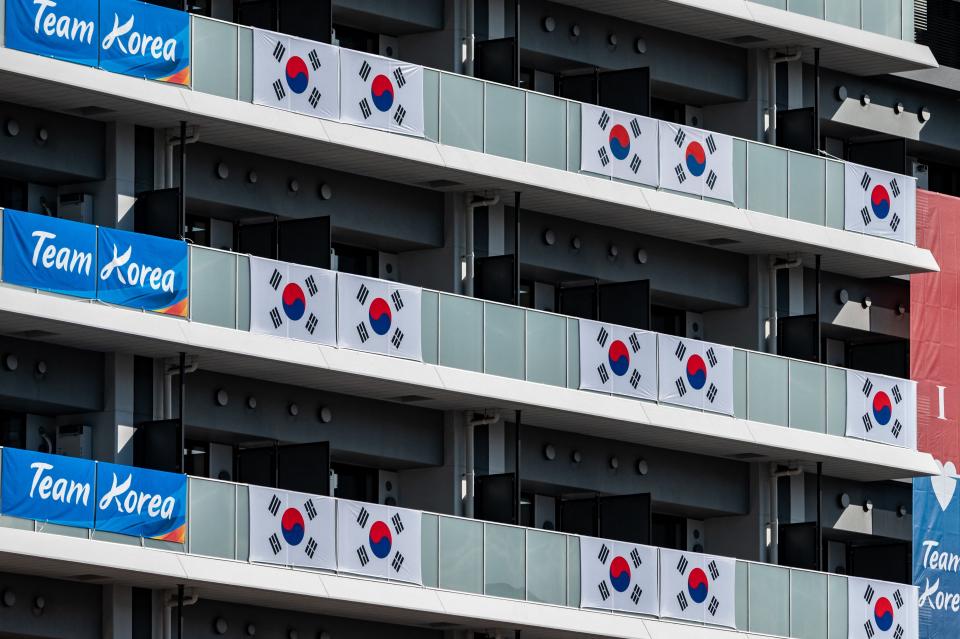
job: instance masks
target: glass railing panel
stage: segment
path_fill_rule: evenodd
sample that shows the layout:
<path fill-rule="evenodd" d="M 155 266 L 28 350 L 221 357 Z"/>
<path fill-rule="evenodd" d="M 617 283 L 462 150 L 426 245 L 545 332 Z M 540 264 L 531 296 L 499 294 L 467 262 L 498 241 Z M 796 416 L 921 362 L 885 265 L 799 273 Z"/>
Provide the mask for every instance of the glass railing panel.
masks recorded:
<path fill-rule="evenodd" d="M 757 3 L 785 10 L 787 9 L 787 0 L 753 0 Z"/>
<path fill-rule="evenodd" d="M 440 138 L 439 132 L 440 126 L 440 73 L 432 69 L 424 69 L 423 79 L 424 89 L 424 129 L 425 137 L 431 141 L 438 142 Z"/>
<path fill-rule="evenodd" d="M 791 570 L 790 581 L 790 636 L 796 639 L 828 639 L 827 574 L 800 570 Z"/>
<path fill-rule="evenodd" d="M 842 230 L 844 226 L 844 199 L 845 171 L 843 163 L 835 160 L 826 160 L 826 210 L 825 223 L 828 227 Z"/>
<path fill-rule="evenodd" d="M 524 312 L 521 308 L 493 303 L 484 303 L 484 372 L 490 374 L 518 379 L 524 379 L 524 357 L 525 349 Z"/>
<path fill-rule="evenodd" d="M 423 290 L 421 296 L 422 313 L 421 326 L 422 357 L 425 363 L 438 364 L 439 307 L 439 295 L 436 291 Z"/>
<path fill-rule="evenodd" d="M 525 378 L 529 381 L 559 386 L 566 386 L 567 351 L 566 347 L 568 342 L 566 334 L 567 317 L 532 311 L 526 311 L 526 373 Z"/>
<path fill-rule="evenodd" d="M 112 532 L 95 530 L 90 530 L 89 535 L 90 539 L 132 546 L 141 546 L 141 538 Z"/>
<path fill-rule="evenodd" d="M 241 101 L 252 102 L 253 96 L 253 29 L 241 27 L 238 30 L 238 97 Z"/>
<path fill-rule="evenodd" d="M 236 509 L 236 545 L 235 558 L 242 560 L 249 560 L 249 487 L 245 485 L 237 485 L 237 489 L 235 497 Z"/>
<path fill-rule="evenodd" d="M 848 582 L 845 577 L 836 575 L 828 575 L 827 591 L 828 595 L 827 611 L 828 619 L 828 639 L 847 639 L 848 635 Z"/>
<path fill-rule="evenodd" d="M 861 20 L 861 9 L 859 0 L 825 0 L 825 16 L 826 20 L 832 22 L 856 28 L 860 28 Z"/>
<path fill-rule="evenodd" d="M 734 404 L 734 416 L 741 419 L 746 419 L 748 411 L 748 394 L 747 373 L 747 351 L 735 349 L 733 361 L 733 382 Z"/>
<path fill-rule="evenodd" d="M 36 521 L 35 531 L 39 532 L 83 539 L 89 538 L 91 531 L 83 528 L 78 528 L 56 524 L 42 522 Z"/>
<path fill-rule="evenodd" d="M 191 69 L 194 90 L 234 99 L 238 98 L 238 47 L 237 26 L 225 22 L 194 16 L 192 20 L 193 34 Z"/>
<path fill-rule="evenodd" d="M 566 165 L 566 139 L 557 133 L 566 131 L 566 101 L 558 98 L 534 92 L 527 92 L 527 143 L 526 160 L 531 163 L 563 170 Z"/>
<path fill-rule="evenodd" d="M 810 155 L 790 151 L 789 156 L 789 218 L 820 225 L 825 225 L 826 205 L 825 189 L 826 185 L 826 161 Z"/>
<path fill-rule="evenodd" d="M 797 13 L 821 19 L 823 19 L 825 14 L 824 9 L 824 4 L 825 0 L 788 0 L 788 10 Z"/>
<path fill-rule="evenodd" d="M 424 512 L 421 519 L 421 534 L 422 538 L 421 549 L 421 573 L 424 586 L 436 588 L 439 583 L 438 573 L 439 569 L 439 516 Z"/>
<path fill-rule="evenodd" d="M 822 433 L 826 433 L 826 367 L 806 362 L 789 360 L 789 427 Z"/>
<path fill-rule="evenodd" d="M 484 120 L 486 124 L 484 145 L 486 153 L 520 161 L 526 160 L 524 144 L 526 138 L 525 125 L 525 91 L 492 83 L 485 83 Z"/>
<path fill-rule="evenodd" d="M 788 150 L 757 143 L 747 143 L 747 188 L 746 209 L 783 217 L 787 217 Z"/>
<path fill-rule="evenodd" d="M 483 594 L 483 522 L 442 516 L 439 523 L 439 571 L 438 580 L 440 588 L 479 594 Z"/>
<path fill-rule="evenodd" d="M 238 291 L 237 296 L 237 321 L 239 330 L 249 331 L 250 327 L 250 261 L 248 256 L 244 255 L 238 255 L 237 272 Z"/>
<path fill-rule="evenodd" d="M 525 528 L 486 523 L 484 527 L 484 594 L 515 599 L 523 599 L 525 595 Z"/>
<path fill-rule="evenodd" d="M 748 571 L 749 615 L 749 627 L 744 629 L 752 632 L 789 637 L 790 601 L 789 595 L 790 577 L 790 570 L 784 567 L 751 563 Z"/>
<path fill-rule="evenodd" d="M 237 328 L 237 254 L 194 246 L 190 246 L 190 311 L 192 321 L 229 328 Z"/>
<path fill-rule="evenodd" d="M 439 305 L 439 350 L 438 359 L 440 365 L 479 372 L 483 372 L 483 301 L 451 295 L 440 294 Z"/>
<path fill-rule="evenodd" d="M 566 108 L 567 112 L 566 141 L 567 154 L 566 155 L 567 162 L 566 166 L 567 170 L 577 172 L 580 170 L 581 162 L 580 146 L 581 142 L 581 108 L 579 103 L 573 102 L 568 102 Z"/>
<path fill-rule="evenodd" d="M 231 559 L 236 557 L 236 484 L 190 477 L 188 488 L 189 495 L 188 544 L 188 553 Z"/>
<path fill-rule="evenodd" d="M 35 528 L 35 524 L 34 520 L 25 519 L 17 517 L 13 517 L 5 515 L 0 515 L 0 527 L 21 530 L 33 531 Z"/>
<path fill-rule="evenodd" d="M 861 8 L 862 29 L 868 31 L 900 39 L 902 35 L 901 19 L 902 13 L 901 0 L 861 0 L 862 10 Z"/>
<path fill-rule="evenodd" d="M 443 72 L 440 76 L 440 128 L 439 132 L 440 142 L 447 145 L 480 152 L 484 151 L 483 146 L 484 83 L 478 80 Z"/>
<path fill-rule="evenodd" d="M 915 42 L 915 15 L 914 2 L 910 1 L 901 1 L 901 39 L 906 41 Z"/>
<path fill-rule="evenodd" d="M 750 420 L 784 426 L 788 424 L 788 359 L 755 352 L 749 352 L 747 356 L 747 381 L 748 385 L 747 416 Z"/>
<path fill-rule="evenodd" d="M 567 546 L 566 535 L 537 530 L 529 529 L 526 536 L 526 565 L 528 569 L 526 589 L 526 600 L 535 602 L 562 605 L 566 603 L 566 586 L 568 578 L 567 570 L 579 570 L 579 565 L 570 568 L 567 564 Z"/>
<path fill-rule="evenodd" d="M 733 188 L 734 206 L 741 208 L 746 208 L 747 196 L 747 153 L 748 141 L 734 137 L 733 144 Z"/>
<path fill-rule="evenodd" d="M 826 367 L 826 433 L 838 436 L 845 436 L 846 432 L 846 371 L 842 369 Z"/>
<path fill-rule="evenodd" d="M 576 319 L 568 318 L 566 320 L 567 331 L 566 344 L 567 355 L 566 372 L 567 370 L 566 384 L 567 388 L 579 388 L 580 380 L 580 373 L 579 362 L 580 358 L 579 345 L 579 323 Z"/>
<path fill-rule="evenodd" d="M 571 567 L 567 574 L 567 593 L 566 597 L 568 606 L 579 607 L 580 603 L 581 581 L 580 583 L 580 549 L 579 538 L 572 535 L 566 537 L 566 545 L 567 565 Z"/>
<path fill-rule="evenodd" d="M 746 629 L 749 625 L 749 563 L 744 561 L 736 561 L 736 579 L 735 584 L 736 608 L 735 621 L 737 629 Z"/>

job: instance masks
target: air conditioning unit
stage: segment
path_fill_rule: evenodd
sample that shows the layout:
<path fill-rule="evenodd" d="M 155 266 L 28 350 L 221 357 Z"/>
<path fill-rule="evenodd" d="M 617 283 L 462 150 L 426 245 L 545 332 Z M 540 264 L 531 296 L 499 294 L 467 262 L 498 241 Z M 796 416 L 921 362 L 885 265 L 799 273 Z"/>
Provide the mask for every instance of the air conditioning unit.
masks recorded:
<path fill-rule="evenodd" d="M 685 337 L 693 339 L 703 340 L 704 336 L 704 319 L 702 313 L 685 312 Z"/>
<path fill-rule="evenodd" d="M 78 458 L 93 459 L 92 442 L 92 430 L 90 426 L 81 424 L 77 425 L 63 425 L 57 427 L 56 448 L 56 454 Z"/>
<path fill-rule="evenodd" d="M 691 126 L 700 128 L 704 128 L 704 116 L 703 111 L 701 108 L 688 105 L 684 105 L 684 122 L 687 126 Z"/>
<path fill-rule="evenodd" d="M 94 200 L 92 194 L 80 193 L 66 193 L 58 195 L 57 216 L 61 218 L 84 223 L 93 223 L 94 219 Z"/>
<path fill-rule="evenodd" d="M 380 252 L 378 256 L 378 276 L 380 279 L 397 282 L 399 281 L 399 260 L 396 254 Z"/>
<path fill-rule="evenodd" d="M 385 35 L 379 35 L 379 54 L 386 57 L 394 58 L 398 58 L 399 54 L 399 39 L 396 37 Z"/>
<path fill-rule="evenodd" d="M 378 502 L 382 504 L 396 506 L 399 502 L 399 477 L 396 472 L 380 470 L 378 473 Z"/>
<path fill-rule="evenodd" d="M 686 519 L 686 550 L 693 552 L 704 552 L 705 542 L 705 529 L 703 520 Z"/>

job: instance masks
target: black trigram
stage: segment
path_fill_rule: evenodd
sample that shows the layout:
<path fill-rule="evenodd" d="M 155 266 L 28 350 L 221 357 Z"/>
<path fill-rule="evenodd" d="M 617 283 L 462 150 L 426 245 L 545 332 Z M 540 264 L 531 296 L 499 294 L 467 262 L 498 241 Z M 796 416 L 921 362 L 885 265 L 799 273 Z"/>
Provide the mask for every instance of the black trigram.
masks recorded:
<path fill-rule="evenodd" d="M 634 369 L 631 374 L 629 381 L 630 385 L 636 390 L 638 387 L 641 377 L 640 373 L 635 369 Z"/>
<path fill-rule="evenodd" d="M 686 136 L 685 132 L 679 128 L 674 138 L 674 142 L 679 149 L 682 146 L 685 140 Z"/>
<path fill-rule="evenodd" d="M 310 537 L 305 547 L 304 553 L 311 559 L 314 558 L 318 545 L 316 541 L 311 537 Z"/>
<path fill-rule="evenodd" d="M 708 572 L 710 573 L 711 579 L 715 580 L 718 579 L 720 573 L 719 572 L 717 565 L 715 561 L 711 561 L 708 565 Z"/>
<path fill-rule="evenodd" d="M 681 611 L 685 611 L 689 605 L 685 593 L 681 591 L 676 596 L 677 601 Z"/>
<path fill-rule="evenodd" d="M 598 555 L 598 558 L 602 564 L 606 564 L 608 558 L 610 554 L 610 549 L 604 544 L 603 544 Z"/>
<path fill-rule="evenodd" d="M 313 49 L 309 52 L 308 57 L 311 67 L 314 71 L 318 70 L 322 66 L 318 55 L 315 49 Z"/>
<path fill-rule="evenodd" d="M 642 590 L 636 583 L 633 587 L 630 598 L 634 605 L 638 605 L 640 599 L 642 595 Z"/>
<path fill-rule="evenodd" d="M 635 154 L 631 160 L 630 164 L 630 168 L 635 175 L 638 172 L 642 162 L 637 154 Z"/>
<path fill-rule="evenodd" d="M 276 533 L 273 533 L 269 538 L 269 543 L 275 556 L 279 553 L 282 548 L 278 537 Z"/>
<path fill-rule="evenodd" d="M 357 555 L 362 567 L 365 567 L 370 560 L 367 552 L 365 546 L 360 546 L 357 550 Z"/>
<path fill-rule="evenodd" d="M 273 495 L 268 505 L 268 511 L 272 514 L 270 515 L 276 516 L 278 512 L 281 505 L 279 498 L 275 495 Z"/>
<path fill-rule="evenodd" d="M 602 147 L 598 150 L 598 154 L 602 166 L 605 167 L 609 164 L 610 160 L 607 152 L 606 147 Z"/>
<path fill-rule="evenodd" d="M 286 93 L 281 80 L 277 78 L 274 82 L 272 86 L 275 93 L 276 99 L 279 101 L 285 97 Z"/>
<path fill-rule="evenodd" d="M 709 364 L 711 367 L 715 367 L 717 365 L 718 361 L 713 347 L 709 347 L 705 353 Z"/>
<path fill-rule="evenodd" d="M 868 584 L 863 597 L 866 603 L 871 604 L 874 596 L 875 592 L 871 585 Z"/>
<path fill-rule="evenodd" d="M 597 368 L 598 374 L 601 380 L 601 384 L 606 384 L 609 379 L 609 374 L 606 368 L 605 363 L 601 363 Z"/>
<path fill-rule="evenodd" d="M 865 172 L 860 182 L 862 188 L 865 192 L 867 190 L 872 182 L 872 179 L 869 174 Z"/>
<path fill-rule="evenodd" d="M 866 379 L 862 387 L 862 391 L 865 396 L 869 396 L 872 390 L 874 385 L 870 379 Z"/>
<path fill-rule="evenodd" d="M 308 98 L 308 102 L 310 103 L 311 107 L 316 108 L 318 104 L 321 97 L 321 93 L 314 87 L 313 87 Z"/>
<path fill-rule="evenodd" d="M 401 328 L 396 328 L 393 335 L 391 339 L 391 343 L 395 348 L 399 349 L 401 345 L 402 341 L 404 337 L 404 333 L 399 329 Z"/>
<path fill-rule="evenodd" d="M 357 329 L 358 335 L 362 343 L 364 343 L 368 340 L 370 336 L 365 324 L 362 322 L 357 325 Z"/>
<path fill-rule="evenodd" d="M 687 179 L 685 171 L 682 164 L 678 163 L 674 169 L 678 182 L 682 184 Z"/>
<path fill-rule="evenodd" d="M 872 218 L 869 211 L 865 205 L 860 211 L 861 217 L 865 225 L 869 225 Z"/>
<path fill-rule="evenodd" d="M 683 342 L 678 342 L 677 346 L 675 350 L 675 355 L 678 360 L 682 360 L 686 353 L 687 349 Z"/>
<path fill-rule="evenodd" d="M 405 86 L 406 82 L 404 75 L 401 68 L 397 67 L 393 73 L 394 78 L 399 88 L 403 88 Z"/>
<path fill-rule="evenodd" d="M 865 633 L 868 639 L 872 639 L 875 634 L 875 631 L 873 627 L 872 621 L 868 619 L 864 624 Z"/>
<path fill-rule="evenodd" d="M 718 178 L 717 174 L 711 169 L 708 174 L 707 179 L 706 177 L 705 183 L 709 189 L 713 190 Z"/>
<path fill-rule="evenodd" d="M 274 58 L 279 63 L 285 55 L 286 49 L 282 42 L 278 41 L 276 44 L 272 54 Z"/>
<path fill-rule="evenodd" d="M 640 126 L 638 121 L 635 117 L 630 123 L 631 132 L 633 133 L 634 138 L 641 136 L 641 131 Z"/>
<path fill-rule="evenodd" d="M 680 397 L 684 397 L 687 392 L 686 385 L 682 377 L 678 377 L 675 382 L 675 386 Z"/>
<path fill-rule="evenodd" d="M 402 126 L 404 120 L 407 113 L 406 109 L 402 105 L 398 105 L 397 109 L 395 110 L 393 118 L 398 126 Z"/>
<path fill-rule="evenodd" d="M 903 628 L 898 623 L 897 625 L 893 635 L 894 639 L 902 639 L 904 632 Z"/>
<path fill-rule="evenodd" d="M 904 605 L 904 600 L 901 593 L 898 588 L 893 594 L 893 599 L 898 610 Z"/>
<path fill-rule="evenodd" d="M 363 284 L 361 284 L 356 296 L 357 301 L 362 305 L 365 303 L 369 296 L 370 292 L 368 288 Z"/>
<path fill-rule="evenodd" d="M 391 299 L 393 303 L 395 310 L 399 312 L 402 308 L 403 310 L 404 304 L 400 293 L 398 289 L 391 294 Z"/>
<path fill-rule="evenodd" d="M 610 592 L 606 582 L 602 581 L 598 586 L 601 598 L 604 602 L 605 600 L 610 597 Z"/>
<path fill-rule="evenodd" d="M 359 75 L 365 83 L 369 78 L 372 68 L 367 61 L 363 61 L 363 63 L 360 68 Z"/>
<path fill-rule="evenodd" d="M 635 569 L 642 565 L 642 560 L 638 551 L 635 547 L 630 554 L 631 561 Z"/>
<path fill-rule="evenodd" d="M 359 104 L 363 118 L 368 119 L 372 115 L 372 111 L 370 107 L 369 102 L 366 98 L 363 98 Z"/>
<path fill-rule="evenodd" d="M 712 383 L 711 383 L 706 394 L 707 400 L 713 403 L 718 393 L 717 387 Z"/>
<path fill-rule="evenodd" d="M 318 318 L 311 312 L 305 325 L 305 326 L 305 328 L 312 336 L 318 324 Z"/>
<path fill-rule="evenodd" d="M 279 328 L 283 323 L 278 309 L 275 306 L 269 313 L 270 320 L 274 328 L 275 329 Z"/>
<path fill-rule="evenodd" d="M 629 340 L 628 340 L 631 346 L 632 352 L 637 353 L 641 347 L 638 339 L 635 333 L 630 335 Z"/>
<path fill-rule="evenodd" d="M 283 278 L 282 277 L 278 270 L 274 269 L 273 273 L 270 278 L 269 285 L 276 291 L 281 283 Z"/>
<path fill-rule="evenodd" d="M 889 224 L 892 231 L 896 232 L 899 226 L 901 220 L 898 214 L 894 213 Z"/>
<path fill-rule="evenodd" d="M 404 556 L 401 553 L 397 552 L 392 560 L 391 565 L 395 572 L 399 573 L 405 560 Z"/>
<path fill-rule="evenodd" d="M 365 528 L 365 527 L 369 520 L 370 516 L 369 512 L 362 506 L 361 509 L 357 517 L 356 522 L 361 528 Z"/>
<path fill-rule="evenodd" d="M 686 570 L 690 564 L 686 558 L 686 557 L 681 555 L 680 559 L 676 567 L 680 574 L 685 574 Z"/>
<path fill-rule="evenodd" d="M 712 134 L 706 138 L 706 142 L 708 150 L 711 155 L 717 151 L 717 146 L 714 139 Z"/>
<path fill-rule="evenodd" d="M 312 274 L 306 278 L 305 282 L 308 292 L 311 297 L 317 294 L 318 290 L 315 280 L 314 276 Z"/>
<path fill-rule="evenodd" d="M 601 327 L 596 340 L 601 347 L 605 347 L 606 342 L 609 336 L 609 334 L 604 327 Z"/>
<path fill-rule="evenodd" d="M 609 115 L 606 111 L 603 111 L 598 122 L 599 127 L 603 130 L 605 130 L 611 119 Z"/>
<path fill-rule="evenodd" d="M 719 607 L 719 601 L 715 597 L 711 597 L 710 603 L 708 605 L 707 609 L 711 616 L 715 616 L 717 611 Z"/>
<path fill-rule="evenodd" d="M 900 423 L 898 419 L 894 419 L 894 424 L 891 430 L 891 432 L 895 438 L 895 439 L 899 437 L 899 435 L 902 430 L 902 426 L 901 421 Z"/>
<path fill-rule="evenodd" d="M 311 521 L 317 516 L 317 512 L 315 507 L 312 501 L 312 499 L 308 499 L 304 505 L 304 509 L 306 512 L 309 520 Z"/>
<path fill-rule="evenodd" d="M 391 519 L 394 529 L 396 534 L 401 534 L 404 530 L 404 526 L 400 514 L 396 512 Z"/>
<path fill-rule="evenodd" d="M 869 414 L 865 413 L 862 418 L 865 430 L 869 433 L 873 427 L 872 419 L 871 421 Z"/>
<path fill-rule="evenodd" d="M 889 185 L 892 193 L 895 198 L 900 196 L 900 191 L 898 183 L 895 178 L 890 181 Z"/>
<path fill-rule="evenodd" d="M 894 385 L 891 391 L 895 403 L 898 404 L 902 401 L 902 395 L 898 385 Z"/>

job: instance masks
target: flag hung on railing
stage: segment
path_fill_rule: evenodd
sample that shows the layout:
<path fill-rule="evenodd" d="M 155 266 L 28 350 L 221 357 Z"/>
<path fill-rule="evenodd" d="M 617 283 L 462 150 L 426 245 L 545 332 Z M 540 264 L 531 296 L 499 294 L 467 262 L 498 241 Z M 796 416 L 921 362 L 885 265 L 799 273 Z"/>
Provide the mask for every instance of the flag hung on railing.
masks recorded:
<path fill-rule="evenodd" d="M 917 593 L 914 586 L 882 581 L 848 577 L 848 639 L 918 639 Z"/>
<path fill-rule="evenodd" d="M 392 506 L 343 500 L 337 500 L 337 553 L 339 569 L 345 572 L 379 577 L 387 579 L 422 584 L 421 565 L 421 512 Z"/>
<path fill-rule="evenodd" d="M 337 297 L 338 345 L 347 348 L 416 360 L 422 360 L 421 341 L 421 289 L 367 277 L 337 273 Z"/>
<path fill-rule="evenodd" d="M 659 398 L 662 402 L 731 415 L 734 413 L 733 398 L 733 348 L 691 339 L 660 334 L 658 338 Z"/>
<path fill-rule="evenodd" d="M 250 256 L 250 332 L 286 337 L 329 345 L 337 345 L 335 304 L 336 296 L 336 274 L 331 271 Z"/>
<path fill-rule="evenodd" d="M 914 244 L 916 240 L 916 178 L 874 169 L 847 162 L 845 166 L 845 182 L 844 229 Z"/>
<path fill-rule="evenodd" d="M 851 370 L 846 370 L 846 436 L 916 449 L 917 434 L 916 429 L 916 382 L 908 380 Z"/>
<path fill-rule="evenodd" d="M 729 202 L 733 202 L 733 139 L 729 136 L 682 125 L 659 121 L 659 187 Z"/>
<path fill-rule="evenodd" d="M 657 586 L 657 549 L 649 546 L 580 536 L 580 563 L 581 607 L 653 615 L 657 615 L 659 608 Z"/>
<path fill-rule="evenodd" d="M 329 45 L 254 28 L 254 50 L 253 99 L 254 103 L 327 119 L 340 119 L 339 75 L 339 48 Z"/>
<path fill-rule="evenodd" d="M 660 548 L 660 616 L 669 618 L 700 622 L 732 628 L 736 628 L 736 580 L 734 559 L 683 551 L 671 550 Z"/>
<path fill-rule="evenodd" d="M 249 552 L 251 561 L 289 566 L 316 568 L 335 570 L 337 566 L 335 520 L 335 500 L 331 498 L 250 485 L 249 490 Z"/>
<path fill-rule="evenodd" d="M 580 388 L 653 400 L 657 400 L 656 347 L 657 335 L 654 333 L 606 323 L 579 319 Z"/>
<path fill-rule="evenodd" d="M 658 185 L 658 152 L 657 143 L 658 133 L 657 120 L 588 104 L 581 104 L 581 170 L 654 187 Z"/>
<path fill-rule="evenodd" d="M 424 132 L 423 68 L 417 65 L 409 64 L 383 57 L 346 49 L 341 49 L 341 119 L 346 122 L 422 137 Z"/>

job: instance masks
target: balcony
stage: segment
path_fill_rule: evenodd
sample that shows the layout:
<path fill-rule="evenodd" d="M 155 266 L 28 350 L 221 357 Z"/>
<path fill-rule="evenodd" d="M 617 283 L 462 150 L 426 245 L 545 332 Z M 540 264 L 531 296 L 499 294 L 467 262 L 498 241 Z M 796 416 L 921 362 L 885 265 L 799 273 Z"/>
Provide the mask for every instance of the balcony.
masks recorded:
<path fill-rule="evenodd" d="M 249 556 L 249 493 L 247 485 L 192 477 L 188 479 L 187 536 L 185 545 L 0 516 L 0 554 L 8 570 L 67 577 L 82 572 L 85 580 L 138 580 L 155 588 L 175 588 L 179 582 L 200 590 L 202 597 L 255 604 L 255 595 L 283 594 L 285 607 L 338 614 L 359 614 L 411 624 L 502 625 L 557 633 L 577 631 L 599 636 L 659 636 L 656 630 L 671 636 L 680 628 L 667 619 L 580 610 L 580 540 L 578 536 L 429 513 L 422 513 L 421 541 L 423 588 L 375 579 L 250 563 Z M 847 577 L 746 561 L 736 561 L 736 629 L 745 633 L 802 639 L 839 639 L 847 636 L 848 581 Z M 706 627 L 698 637 L 727 636 L 726 630 Z"/>

